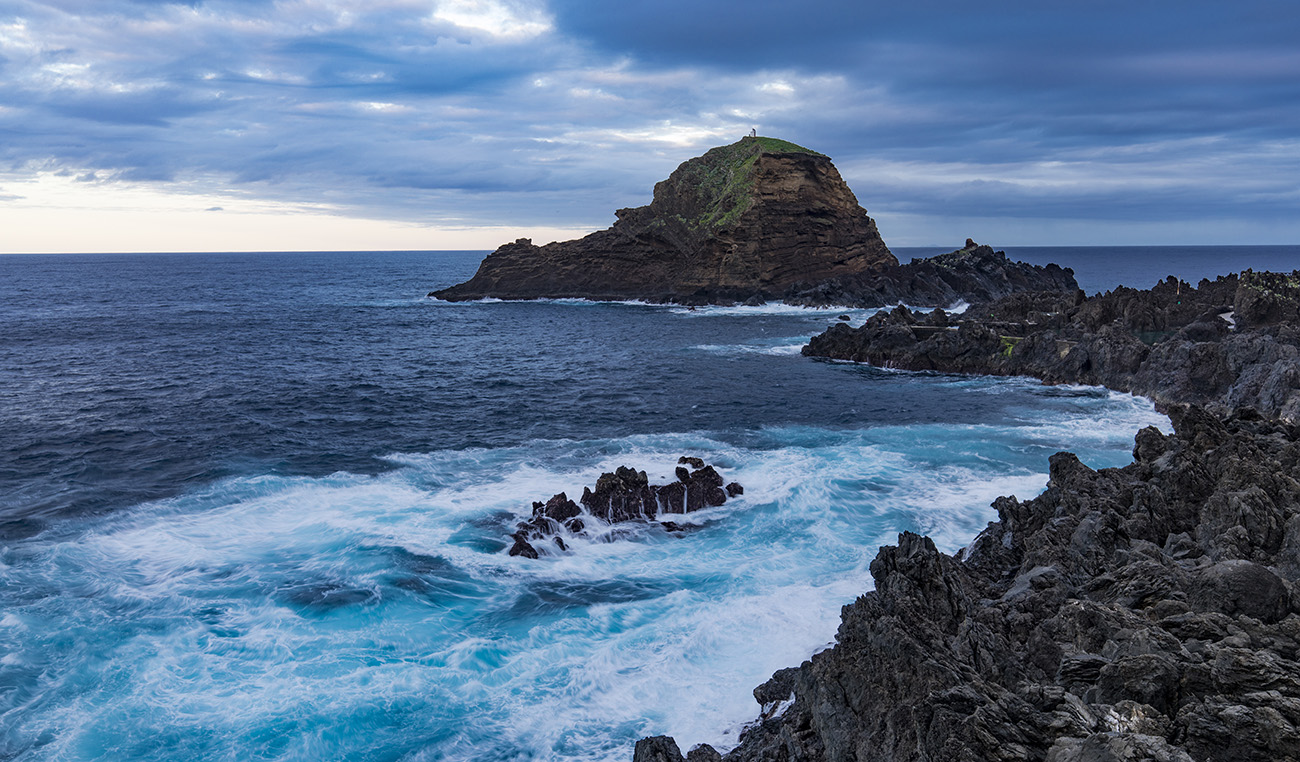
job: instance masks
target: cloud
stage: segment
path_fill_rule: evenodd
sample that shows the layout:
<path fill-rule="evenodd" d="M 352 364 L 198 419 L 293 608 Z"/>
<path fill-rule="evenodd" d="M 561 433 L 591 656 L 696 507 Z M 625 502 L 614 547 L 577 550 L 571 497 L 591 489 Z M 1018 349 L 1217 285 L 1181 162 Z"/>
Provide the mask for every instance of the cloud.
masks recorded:
<path fill-rule="evenodd" d="M 243 1 L 10 0 L 0 10 L 0 171 L 5 180 L 61 171 L 90 176 L 102 192 L 135 184 L 179 194 L 239 193 L 287 204 L 326 204 L 342 213 L 418 224 L 605 226 L 617 207 L 648 202 L 650 188 L 682 160 L 756 128 L 830 153 L 863 202 L 876 215 L 1167 221 L 1214 213 L 1298 234 L 1294 124 L 1300 123 L 1300 10 L 1280 2 L 1099 1 L 1085 5 L 925 0 L 909 4 L 812 0 L 796 8 L 775 1 L 608 4 L 584 0 L 382 0 L 360 5 L 327 0 Z"/>

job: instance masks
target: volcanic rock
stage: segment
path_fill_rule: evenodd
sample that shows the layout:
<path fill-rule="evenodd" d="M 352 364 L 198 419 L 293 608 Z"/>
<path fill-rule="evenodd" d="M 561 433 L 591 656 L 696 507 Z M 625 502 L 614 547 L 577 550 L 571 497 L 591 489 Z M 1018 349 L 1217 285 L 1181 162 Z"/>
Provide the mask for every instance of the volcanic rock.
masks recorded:
<path fill-rule="evenodd" d="M 1248 406 L 1264 416 L 1300 420 L 1300 332 L 1294 319 L 1300 316 L 1300 272 L 1286 275 L 1246 272 L 1192 285 L 1170 277 L 1147 291 L 1122 287 L 1087 299 L 1079 292 L 1020 292 L 971 307 L 958 319 L 940 311 L 921 315 L 902 308 L 872 316 L 859 329 L 836 323 L 804 347 L 804 355 L 859 361 L 897 369 L 1032 376 L 1051 383 L 1092 384 L 1150 397 L 1160 405 L 1196 404 L 1224 415 Z"/>
<path fill-rule="evenodd" d="M 641 739 L 637 742 L 634 752 L 634 762 L 680 762 L 684 759 L 675 740 L 666 736 L 658 736 Z"/>
<path fill-rule="evenodd" d="M 955 557 L 939 553 L 929 538 L 905 532 L 870 564 L 876 588 L 845 607 L 834 647 L 779 673 L 754 692 L 765 716 L 742 733 L 740 745 L 723 758 L 732 762 L 767 760 L 1251 760 L 1300 760 L 1300 479 L 1300 428 L 1255 416 L 1219 418 L 1197 407 L 1172 407 L 1173 435 L 1147 427 L 1136 437 L 1135 462 L 1122 468 L 1093 470 L 1066 452 L 1052 457 L 1049 488 L 1031 501 L 1004 496 L 993 503 L 1000 517 Z M 663 759 L 678 761 L 660 741 Z"/>
<path fill-rule="evenodd" d="M 901 304 L 924 306 L 946 306 L 992 300 L 1019 292 L 1053 291 L 1073 294 L 1078 288 L 1071 269 L 1052 264 L 1041 266 L 1008 260 L 1005 253 L 977 243 L 968 238 L 961 249 L 934 257 L 913 259 L 910 263 L 886 266 L 873 271 L 836 276 L 816 284 L 795 286 L 782 295 L 787 304 L 816 307 L 843 306 L 870 308 Z"/>
<path fill-rule="evenodd" d="M 869 565 L 876 587 L 844 608 L 834 645 L 754 690 L 762 712 L 724 759 L 729 762 L 853 760 L 1254 761 L 1300 759 L 1300 431 L 1300 330 L 1300 276 L 1247 273 L 1191 285 L 1170 279 L 1147 291 L 1120 289 L 1086 300 L 1081 293 L 1022 293 L 973 307 L 957 320 L 939 311 L 924 315 L 901 308 L 873 316 L 860 330 L 837 324 L 810 343 L 806 353 L 908 368 L 1033 375 L 1051 382 L 1099 383 L 1156 397 L 1172 419 L 1173 435 L 1149 426 L 1136 434 L 1133 464 L 1095 471 L 1068 452 L 1050 457 L 1048 489 L 1029 501 L 1000 496 L 993 504 L 999 517 L 955 557 L 940 553 L 929 538 L 906 532 Z M 668 762 L 680 762 L 680 751 L 661 740 L 655 746 Z"/>
<path fill-rule="evenodd" d="M 535 246 L 528 238 L 503 245 L 485 259 L 471 281 L 429 294 L 452 302 L 484 298 L 521 299 L 568 297 L 709 303 L 757 300 L 779 296 L 798 283 L 810 286 L 834 277 L 863 273 L 898 264 L 869 218 L 828 157 L 780 139 L 750 136 L 683 163 L 665 180 L 657 184 L 649 206 L 617 210 L 615 225 L 577 240 Z"/>
<path fill-rule="evenodd" d="M 683 456 L 678 462 L 698 467 L 691 471 L 681 466 L 676 467 L 677 481 L 664 485 L 650 485 L 646 472 L 623 466 L 600 476 L 594 489 L 585 488 L 578 504 L 561 492 L 545 502 L 534 501 L 532 516 L 517 525 L 509 555 L 540 558 L 538 541 L 549 538 L 562 550 L 567 550 L 564 536 L 590 535 L 597 527 L 636 521 L 648 522 L 667 514 L 684 514 L 724 504 L 727 499 L 743 493 L 743 487 L 734 481 L 723 488 L 724 479 L 715 469 L 697 457 Z M 687 528 L 668 522 L 660 522 L 666 530 L 678 532 Z"/>

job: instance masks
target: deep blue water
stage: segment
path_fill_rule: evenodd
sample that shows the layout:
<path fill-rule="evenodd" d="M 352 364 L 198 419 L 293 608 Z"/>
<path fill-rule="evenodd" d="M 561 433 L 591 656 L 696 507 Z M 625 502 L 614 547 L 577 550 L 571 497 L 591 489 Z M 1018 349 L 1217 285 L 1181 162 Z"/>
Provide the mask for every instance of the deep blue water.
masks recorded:
<path fill-rule="evenodd" d="M 988 503 L 999 494 L 1035 495 L 1045 483 L 1047 455 L 1070 448 L 1096 467 L 1127 462 L 1137 428 L 1165 422 L 1145 401 L 1096 389 L 1044 387 L 1029 381 L 899 373 L 802 358 L 797 349 L 841 313 L 779 307 L 699 309 L 572 301 L 446 304 L 423 295 L 472 275 L 482 252 L 305 254 L 61 255 L 0 256 L 0 731 L 0 759 L 345 759 L 372 760 L 628 759 L 636 737 L 663 732 L 725 746 L 756 710 L 748 691 L 776 668 L 797 663 L 833 638 L 839 607 L 869 587 L 868 562 L 903 529 L 928 532 L 948 551 L 964 545 L 993 515 Z M 592 484 L 601 471 L 629 463 L 666 482 L 683 453 L 700 454 L 747 488 L 743 497 L 693 517 L 701 529 L 676 538 L 650 526 L 535 561 L 506 557 L 505 537 L 533 500 Z M 1206 252 L 1056 250 L 1090 291 L 1127 272 L 1146 286 L 1169 272 L 1195 280 L 1215 257 Z M 1256 247 L 1231 252 L 1232 267 L 1292 269 L 1297 249 Z"/>

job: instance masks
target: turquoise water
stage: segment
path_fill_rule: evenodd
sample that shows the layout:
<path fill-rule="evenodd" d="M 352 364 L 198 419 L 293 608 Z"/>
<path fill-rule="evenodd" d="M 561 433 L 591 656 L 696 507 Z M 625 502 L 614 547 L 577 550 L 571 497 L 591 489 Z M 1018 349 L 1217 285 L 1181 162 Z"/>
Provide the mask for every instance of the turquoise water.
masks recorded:
<path fill-rule="evenodd" d="M 840 607 L 870 587 L 869 561 L 903 529 L 929 533 L 945 551 L 963 546 L 994 516 L 989 503 L 1000 494 L 1032 496 L 1044 488 L 1048 455 L 1068 447 L 1094 467 L 1127 463 L 1137 428 L 1167 423 L 1146 401 L 1091 388 L 1042 386 L 1032 381 L 899 373 L 800 357 L 798 347 L 840 314 L 780 307 L 700 309 L 575 302 L 444 304 L 421 295 L 471 273 L 479 255 L 228 255 L 2 259 L 16 296 L 3 307 L 3 528 L 0 561 L 0 758 L 39 760 L 143 759 L 626 760 L 637 737 L 660 732 L 725 748 L 758 710 L 749 691 L 776 669 L 798 663 L 833 640 Z M 603 529 L 566 552 L 532 560 L 506 556 L 506 537 L 534 500 L 593 484 L 599 473 L 628 464 L 667 482 L 681 454 L 699 455 L 745 486 L 745 495 L 689 517 L 694 531 L 672 536 L 655 524 Z"/>

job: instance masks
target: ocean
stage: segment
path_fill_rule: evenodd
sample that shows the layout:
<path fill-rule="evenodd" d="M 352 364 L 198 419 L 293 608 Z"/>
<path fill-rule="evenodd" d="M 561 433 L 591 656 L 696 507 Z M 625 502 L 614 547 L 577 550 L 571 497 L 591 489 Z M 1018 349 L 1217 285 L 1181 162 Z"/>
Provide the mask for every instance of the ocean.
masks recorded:
<path fill-rule="evenodd" d="M 766 307 L 704 308 L 565 300 L 448 304 L 423 295 L 471 276 L 484 252 L 358 252 L 272 254 L 0 255 L 0 760 L 628 760 L 636 738 L 661 733 L 726 748 L 758 710 L 749 691 L 776 671 L 832 644 L 841 606 L 870 588 L 870 559 L 902 530 L 927 533 L 947 552 L 962 547 L 995 516 L 989 504 L 998 495 L 1034 496 L 1046 485 L 1048 455 L 1067 448 L 1096 468 L 1127 463 L 1137 429 L 1169 422 L 1142 399 L 1087 387 L 1046 387 L 1031 380 L 906 373 L 801 357 L 799 347 L 843 314 L 858 325 L 871 311 Z M 628 464 L 668 483 L 680 455 L 701 456 L 746 493 L 688 518 L 692 531 L 673 535 L 650 523 L 532 561 L 505 554 L 513 524 L 557 491 L 577 496 L 603 472 Z M 1192 281 L 1231 270 L 1300 268 L 1300 246 L 1008 249 L 1013 257 L 1074 267 L 1085 291 L 1151 285 L 1169 273 Z M 901 260 L 940 251 L 901 249 Z"/>

